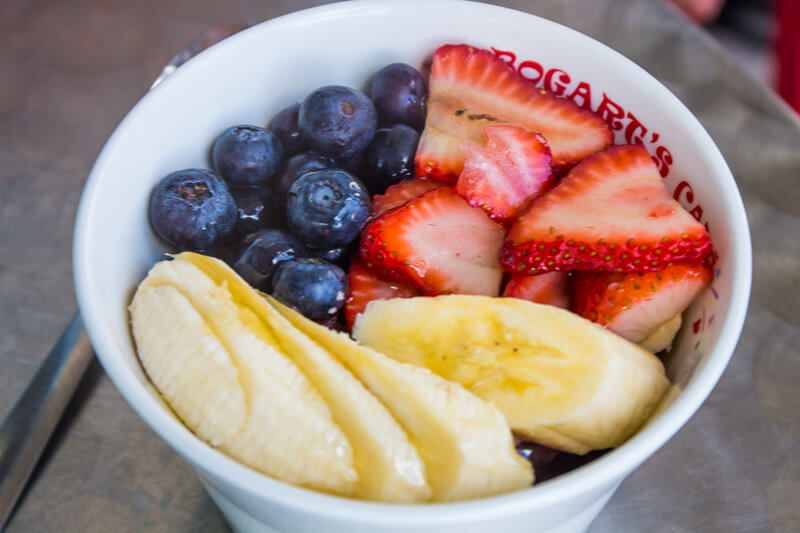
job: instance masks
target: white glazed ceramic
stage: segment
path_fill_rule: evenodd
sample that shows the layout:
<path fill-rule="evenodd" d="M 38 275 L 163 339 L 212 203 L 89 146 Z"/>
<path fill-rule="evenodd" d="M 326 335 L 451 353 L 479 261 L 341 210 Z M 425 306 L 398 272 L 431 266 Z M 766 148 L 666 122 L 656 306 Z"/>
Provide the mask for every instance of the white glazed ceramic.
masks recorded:
<path fill-rule="evenodd" d="M 146 422 L 196 469 L 202 481 L 235 529 L 245 531 L 360 533 L 415 532 L 583 532 L 624 478 L 669 439 L 699 407 L 717 382 L 733 351 L 743 325 L 751 283 L 751 247 L 742 201 L 725 161 L 705 130 L 675 96 L 638 66 L 612 50 L 572 30 L 528 14 L 482 4 L 447 1 L 401 0 L 388 2 L 358 1 L 315 8 L 265 22 L 230 38 L 193 59 L 147 95 L 129 113 L 106 144 L 86 184 L 77 219 L 74 250 L 75 281 L 82 316 L 103 367 L 129 403 Z M 226 127 L 238 123 L 264 124 L 276 112 L 320 85 L 337 84 L 364 87 L 370 75 L 388 63 L 399 61 L 421 66 L 439 44 L 459 41 L 494 49 L 526 76 L 603 114 L 613 125 L 618 142 L 642 142 L 664 170 L 666 187 L 709 228 L 719 254 L 713 286 L 689 310 L 676 347 L 667 363 L 670 375 L 681 390 L 644 429 L 621 447 L 586 466 L 532 488 L 507 495 L 462 503 L 427 505 L 385 505 L 338 498 L 286 485 L 246 468 L 197 439 L 170 414 L 147 381 L 137 361 L 128 326 L 127 305 L 138 282 L 164 251 L 151 232 L 146 216 L 149 190 L 163 175 L 180 168 L 206 166 L 210 142 Z"/>

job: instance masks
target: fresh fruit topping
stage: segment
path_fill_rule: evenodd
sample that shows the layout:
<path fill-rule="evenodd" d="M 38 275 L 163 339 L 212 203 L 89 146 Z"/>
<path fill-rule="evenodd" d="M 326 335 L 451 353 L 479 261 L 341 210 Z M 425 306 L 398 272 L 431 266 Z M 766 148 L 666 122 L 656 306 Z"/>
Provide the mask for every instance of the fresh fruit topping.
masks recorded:
<path fill-rule="evenodd" d="M 297 329 L 262 296 L 251 288 L 222 263 L 206 256 L 185 254 L 178 259 L 187 259 L 218 285 L 227 287 L 243 315 L 258 317 L 254 323 L 266 326 L 282 353 L 290 359 L 309 380 L 328 406 L 334 421 L 344 434 L 352 448 L 353 465 L 358 475 L 352 495 L 358 498 L 391 502 L 415 502 L 428 500 L 432 492 L 426 482 L 424 463 L 405 431 L 388 410 L 340 361 L 336 353 L 330 352 Z M 292 451 L 285 459 L 290 462 L 297 455 Z"/>
<path fill-rule="evenodd" d="M 283 262 L 278 267 L 273 277 L 271 294 L 285 304 L 297 310 L 305 316 L 314 319 L 320 319 L 337 314 L 344 304 L 346 295 L 348 291 L 346 273 L 339 267 L 329 262 L 314 258 L 302 258 Z"/>
<path fill-rule="evenodd" d="M 344 247 L 332 248 L 327 249 L 321 248 L 315 248 L 311 247 L 307 249 L 309 257 L 313 257 L 341 265 L 353 251 L 354 246 L 348 246 Z"/>
<path fill-rule="evenodd" d="M 311 151 L 307 151 L 295 155 L 288 159 L 279 177 L 275 186 L 275 191 L 278 198 L 285 200 L 289 190 L 295 181 L 308 172 L 332 168 L 336 168 L 336 163 L 331 159 L 320 155 Z"/>
<path fill-rule="evenodd" d="M 431 295 L 452 293 L 463 294 L 481 294 L 495 296 L 499 295 L 502 273 L 497 259 L 504 235 L 503 228 L 491 220 L 482 210 L 470 207 L 449 185 L 428 192 L 378 217 L 368 224 L 361 239 L 360 254 L 365 266 L 375 269 L 382 278 L 410 283 L 425 294 Z"/>
<path fill-rule="evenodd" d="M 510 272 L 534 274 L 556 270 L 584 270 L 638 272 L 661 270 L 671 263 L 706 259 L 712 252 L 712 244 L 708 231 L 669 194 L 652 159 L 643 147 L 636 145 L 623 145 L 612 147 L 581 162 L 549 192 L 533 201 L 527 211 L 511 226 L 501 257 L 502 266 Z"/>
<path fill-rule="evenodd" d="M 280 229 L 263 229 L 244 238 L 239 248 L 232 258 L 232 265 L 236 272 L 252 286 L 263 291 L 268 291 L 274 274 L 279 265 L 284 262 L 303 257 L 307 257 L 307 251 L 301 242 L 288 232 Z"/>
<path fill-rule="evenodd" d="M 173 260 L 157 262 L 137 290 L 130 307 L 132 330 L 138 354 L 147 375 L 174 412 L 192 432 L 218 450 L 248 466 L 282 481 L 337 494 L 351 495 L 358 479 L 351 444 L 333 418 L 329 407 L 314 385 L 283 351 L 268 327 L 232 293 L 236 289 L 225 280 L 216 282 L 188 260 L 193 254 L 181 254 Z"/>
<path fill-rule="evenodd" d="M 397 183 L 403 179 L 414 177 L 414 158 L 420 134 L 410 127 L 402 124 L 397 124 L 390 127 L 378 129 L 366 152 L 367 166 L 367 173 L 365 179 L 365 185 L 372 194 L 383 194 L 388 187 Z"/>
<path fill-rule="evenodd" d="M 548 462 L 540 463 L 536 467 L 536 483 L 542 483 L 579 468 L 592 462 L 608 453 L 610 449 L 595 450 L 582 455 L 560 452 Z"/>
<path fill-rule="evenodd" d="M 326 169 L 306 173 L 293 183 L 287 195 L 287 218 L 289 227 L 306 245 L 317 248 L 329 248 L 345 246 L 356 240 L 369 215 L 370 203 L 369 195 L 363 184 L 353 175 L 345 171 L 337 169 Z"/>
<path fill-rule="evenodd" d="M 362 150 L 349 156 L 341 158 L 335 160 L 336 167 L 347 171 L 359 177 L 365 175 L 366 157 L 366 150 Z"/>
<path fill-rule="evenodd" d="M 661 271 L 641 273 L 578 272 L 574 277 L 574 310 L 580 315 L 604 326 L 634 343 L 641 343 L 663 325 L 684 311 L 713 278 L 710 268 L 698 263 L 673 264 Z"/>
<path fill-rule="evenodd" d="M 651 353 L 569 311 L 552 306 L 536 304 L 519 299 L 453 295 L 430 298 L 422 297 L 373 301 L 356 320 L 352 333 L 356 340 L 395 359 L 428 368 L 442 377 L 462 384 L 475 394 L 497 406 L 504 414 L 511 428 L 521 437 L 558 450 L 581 453 L 620 445 L 646 421 L 669 386 L 661 361 Z"/>
<path fill-rule="evenodd" d="M 518 453 L 530 462 L 536 472 L 538 477 L 538 469 L 543 466 L 551 462 L 560 452 L 557 450 L 529 441 L 524 441 L 516 443 L 515 447 Z"/>
<path fill-rule="evenodd" d="M 285 226 L 285 215 L 282 202 L 276 198 L 269 188 L 260 187 L 256 188 L 238 189 L 232 187 L 231 191 L 237 207 L 237 218 L 233 233 L 234 237 L 242 237 L 267 227 L 280 227 Z"/>
<path fill-rule="evenodd" d="M 300 104 L 296 103 L 285 108 L 275 115 L 270 122 L 268 127 L 278 138 L 283 146 L 285 155 L 290 155 L 298 153 L 304 149 L 305 144 L 300 132 L 298 124 L 298 115 Z"/>
<path fill-rule="evenodd" d="M 677 314 L 671 319 L 667 321 L 660 326 L 644 340 L 639 343 L 643 348 L 654 353 L 658 353 L 662 351 L 670 351 L 674 340 L 682 324 L 682 314 Z"/>
<path fill-rule="evenodd" d="M 506 421 L 496 407 L 472 394 L 459 385 L 443 379 L 423 367 L 399 363 L 380 353 L 355 342 L 345 334 L 333 331 L 308 320 L 268 297 L 268 301 L 296 327 L 325 349 L 332 353 L 381 401 L 404 428 L 424 461 L 426 477 L 432 491 L 432 501 L 450 501 L 489 496 L 530 486 L 533 480 L 532 467 L 514 449 L 512 436 Z"/>
<path fill-rule="evenodd" d="M 417 178 L 402 180 L 396 184 L 389 187 L 384 194 L 376 195 L 373 198 L 371 215 L 374 217 L 401 205 L 405 204 L 410 199 L 415 198 L 431 190 L 443 185 L 439 182 Z"/>
<path fill-rule="evenodd" d="M 379 299 L 404 298 L 416 296 L 420 294 L 413 286 L 397 282 L 389 282 L 380 280 L 373 272 L 363 266 L 356 256 L 351 261 L 350 267 L 347 275 L 349 291 L 346 300 L 344 310 L 347 325 L 350 330 L 356 318 L 366 307 L 369 302 Z"/>
<path fill-rule="evenodd" d="M 212 171 L 201 169 L 186 169 L 171 173 L 165 177 L 155 186 L 150 195 L 148 216 L 152 227 L 162 239 L 179 250 L 189 250 L 204 251 L 225 240 L 232 231 L 237 219 L 237 207 L 230 190 L 224 180 Z"/>
<path fill-rule="evenodd" d="M 333 315 L 320 319 L 315 320 L 315 322 L 327 328 L 332 330 L 345 332 L 349 331 L 342 317 L 341 313 Z"/>
<path fill-rule="evenodd" d="M 609 128 L 597 114 L 580 108 L 572 101 L 552 95 L 521 76 L 509 65 L 490 51 L 463 45 L 443 45 L 435 52 L 430 76 L 427 118 L 416 159 L 416 171 L 419 176 L 427 176 L 454 183 L 462 170 L 465 155 L 459 147 L 463 141 L 485 144 L 484 127 L 503 124 L 513 124 L 543 135 L 549 145 L 556 173 L 611 144 L 612 134 Z"/>
<path fill-rule="evenodd" d="M 366 95 L 354 89 L 342 86 L 325 86 L 310 93 L 303 101 L 300 107 L 298 118 L 299 127 L 303 137 L 309 147 L 322 155 L 336 159 L 349 158 L 364 150 L 372 139 L 377 125 L 377 115 L 373 103 Z"/>
<path fill-rule="evenodd" d="M 485 147 L 474 143 L 463 143 L 461 146 L 466 155 L 464 166 L 457 183 L 458 194 L 465 198 L 471 206 L 483 208 L 494 220 L 504 223 L 516 216 L 529 201 L 543 194 L 553 182 L 550 151 L 544 138 L 540 135 L 515 126 L 489 126 L 484 131 L 488 141 Z"/>
<path fill-rule="evenodd" d="M 503 292 L 502 296 L 524 299 L 532 302 L 550 305 L 566 309 L 570 309 L 571 297 L 571 284 L 568 272 L 549 272 L 536 275 L 514 275 L 508 282 Z"/>
<path fill-rule="evenodd" d="M 248 187 L 266 185 L 279 168 L 283 157 L 283 148 L 277 136 L 272 132 L 256 126 L 240 125 L 226 129 L 214 142 L 211 155 L 214 168 L 222 177 L 232 185 L 238 187 Z"/>
<path fill-rule="evenodd" d="M 425 120 L 425 111 L 426 89 L 422 75 L 415 69 L 409 65 L 401 63 L 394 63 L 385 67 L 374 76 L 371 85 L 371 97 L 375 105 L 381 124 L 387 125 L 394 124 L 405 124 L 417 130 L 421 130 Z"/>

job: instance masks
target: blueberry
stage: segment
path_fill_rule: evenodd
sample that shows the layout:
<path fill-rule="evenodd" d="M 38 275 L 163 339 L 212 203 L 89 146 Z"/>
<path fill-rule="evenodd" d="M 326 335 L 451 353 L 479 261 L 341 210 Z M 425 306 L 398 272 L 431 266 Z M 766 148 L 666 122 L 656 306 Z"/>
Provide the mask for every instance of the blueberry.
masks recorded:
<path fill-rule="evenodd" d="M 425 120 L 425 105 L 427 93 L 422 75 L 415 69 L 407 64 L 395 63 L 385 67 L 374 76 L 371 85 L 371 96 L 382 124 L 386 125 L 400 123 L 408 125 L 417 130 L 422 130 Z"/>
<path fill-rule="evenodd" d="M 250 285 L 261 290 L 269 290 L 272 277 L 280 263 L 307 256 L 307 252 L 304 246 L 292 235 L 287 231 L 279 229 L 270 228 L 261 230 L 245 237 L 232 258 L 232 266 Z"/>
<path fill-rule="evenodd" d="M 343 319 L 342 313 L 337 313 L 339 314 L 329 316 L 322 319 L 318 319 L 317 322 L 322 325 L 330 329 L 337 331 L 349 333 L 346 324 Z"/>
<path fill-rule="evenodd" d="M 366 163 L 366 151 L 360 151 L 346 158 L 341 158 L 336 160 L 335 163 L 336 168 L 339 168 L 347 171 L 357 176 L 360 176 L 364 174 Z"/>
<path fill-rule="evenodd" d="M 337 159 L 347 159 L 366 148 L 371 140 L 377 126 L 377 115 L 373 103 L 366 95 L 354 89 L 342 86 L 325 86 L 312 92 L 303 101 L 299 109 L 298 122 L 303 138 L 311 149 L 325 156 Z"/>
<path fill-rule="evenodd" d="M 371 194 L 383 194 L 387 187 L 407 178 L 414 177 L 414 159 L 419 139 L 419 134 L 409 126 L 402 124 L 397 124 L 388 128 L 378 129 L 367 151 L 367 169 L 365 183 Z"/>
<path fill-rule="evenodd" d="M 322 156 L 312 151 L 307 151 L 293 156 L 288 160 L 282 172 L 275 185 L 275 192 L 278 198 L 285 199 L 292 184 L 300 177 L 304 174 L 311 171 L 337 167 L 337 164 L 331 159 Z"/>
<path fill-rule="evenodd" d="M 287 196 L 287 219 L 290 230 L 308 246 L 325 249 L 346 246 L 357 238 L 369 215 L 370 199 L 369 194 L 363 184 L 351 174 L 339 169 L 326 169 L 305 173 L 292 185 Z"/>
<path fill-rule="evenodd" d="M 298 120 L 299 103 L 297 103 L 285 108 L 273 117 L 267 128 L 272 131 L 279 139 L 284 149 L 284 155 L 289 155 L 297 153 L 304 149 L 304 142 L 299 131 Z"/>
<path fill-rule="evenodd" d="M 317 320 L 336 315 L 343 306 L 348 289 L 346 275 L 340 267 L 323 260 L 312 258 L 291 260 L 280 264 L 274 276 L 272 284 L 272 294 L 275 298 L 311 319 Z"/>
<path fill-rule="evenodd" d="M 531 462 L 535 469 L 539 468 L 553 460 L 558 455 L 559 451 L 536 443 L 528 441 L 520 441 L 515 446 L 517 452 L 524 458 Z"/>
<path fill-rule="evenodd" d="M 342 264 L 343 262 L 352 252 L 350 247 L 339 247 L 337 248 L 324 249 L 314 248 L 307 248 L 308 256 L 325 260 L 337 264 Z"/>
<path fill-rule="evenodd" d="M 282 203 L 277 200 L 271 190 L 263 188 L 231 189 L 237 208 L 237 218 L 233 236 L 242 237 L 266 227 L 277 227 L 285 225 L 285 215 Z"/>
<path fill-rule="evenodd" d="M 237 208 L 233 197 L 225 181 L 212 171 L 201 169 L 186 169 L 171 173 L 162 179 L 151 192 L 148 216 L 153 229 L 165 241 L 180 250 L 205 251 L 226 239 L 233 230 L 237 216 Z"/>
<path fill-rule="evenodd" d="M 268 183 L 280 166 L 283 156 L 283 148 L 277 136 L 272 132 L 256 126 L 240 125 L 226 129 L 215 141 L 212 148 L 212 163 L 217 172 L 232 185 L 238 187 L 246 187 L 264 185 Z"/>

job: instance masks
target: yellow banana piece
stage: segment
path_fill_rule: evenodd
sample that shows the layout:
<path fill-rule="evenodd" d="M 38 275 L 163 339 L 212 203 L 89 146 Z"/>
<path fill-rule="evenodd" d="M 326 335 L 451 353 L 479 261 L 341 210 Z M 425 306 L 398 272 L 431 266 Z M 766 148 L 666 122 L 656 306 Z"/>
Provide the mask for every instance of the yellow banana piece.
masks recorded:
<path fill-rule="evenodd" d="M 335 421 L 347 437 L 353 449 L 354 466 L 359 475 L 353 495 L 359 498 L 387 502 L 420 502 L 429 500 L 432 491 L 426 482 L 424 464 L 402 428 L 382 403 L 371 393 L 332 355 L 297 329 L 231 269 L 224 263 L 208 256 L 184 253 L 178 256 L 179 261 L 185 259 L 200 269 L 218 285 L 226 284 L 237 306 L 248 309 L 261 318 L 271 330 L 281 349 L 302 371 L 316 387 L 329 407 Z"/>
<path fill-rule="evenodd" d="M 461 295 L 372 301 L 354 324 L 353 335 L 358 341 L 398 360 L 428 368 L 444 378 L 461 384 L 480 397 L 496 405 L 504 414 L 512 429 L 523 437 L 557 449 L 580 454 L 593 450 L 618 446 L 635 432 L 648 418 L 669 386 L 661 361 L 651 353 L 607 330 L 566 310 L 517 299 Z"/>
<path fill-rule="evenodd" d="M 377 396 L 405 428 L 423 458 L 434 501 L 453 501 L 504 493 L 531 485 L 533 481 L 532 466 L 515 452 L 511 432 L 503 416 L 495 407 L 475 396 L 457 384 L 443 379 L 421 367 L 400 363 L 355 342 L 346 335 L 317 324 L 268 296 L 268 301 L 297 328 L 333 354 Z"/>

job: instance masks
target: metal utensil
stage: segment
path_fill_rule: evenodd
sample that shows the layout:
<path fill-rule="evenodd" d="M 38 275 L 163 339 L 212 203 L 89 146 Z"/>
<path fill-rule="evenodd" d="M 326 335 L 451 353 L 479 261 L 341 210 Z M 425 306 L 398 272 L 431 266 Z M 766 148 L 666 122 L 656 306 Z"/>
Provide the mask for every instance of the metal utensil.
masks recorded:
<path fill-rule="evenodd" d="M 80 315 L 76 313 L 23 392 L 0 425 L 0 531 L 4 528 L 43 451 L 83 376 L 93 356 L 92 347 L 83 326 Z M 210 29 L 191 42 L 170 60 L 150 88 L 155 87 L 191 58 L 220 41 L 248 27 L 242 23 L 228 23 Z"/>

